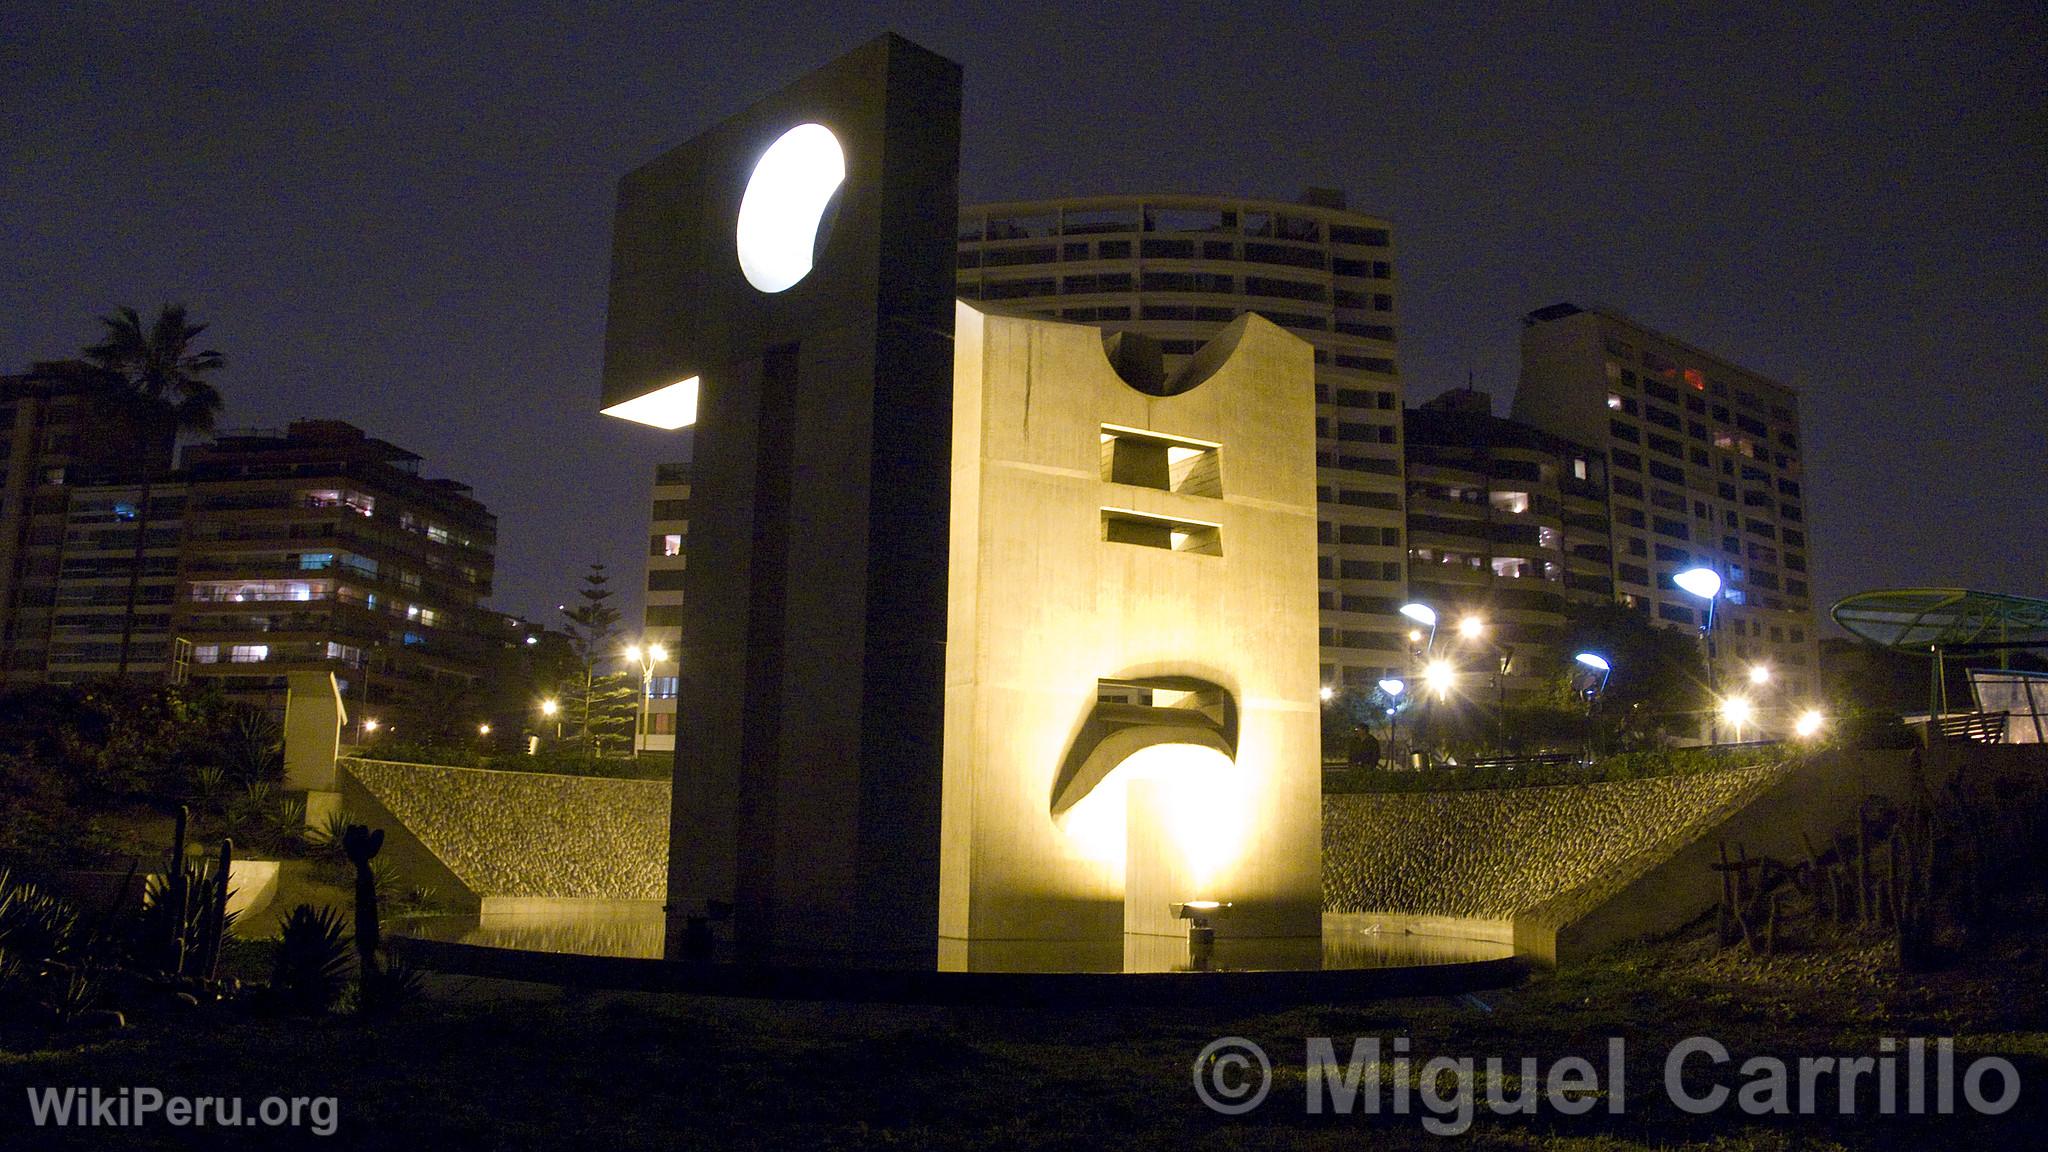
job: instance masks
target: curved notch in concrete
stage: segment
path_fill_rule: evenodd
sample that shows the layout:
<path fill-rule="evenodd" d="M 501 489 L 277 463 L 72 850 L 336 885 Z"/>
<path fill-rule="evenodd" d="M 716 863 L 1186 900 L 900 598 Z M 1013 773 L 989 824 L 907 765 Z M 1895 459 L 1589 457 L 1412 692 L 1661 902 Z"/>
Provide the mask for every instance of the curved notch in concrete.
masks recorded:
<path fill-rule="evenodd" d="M 1144 747 L 1165 744 L 1191 744 L 1208 747 L 1235 761 L 1238 733 L 1237 706 L 1229 691 L 1210 681 L 1186 676 L 1153 676 L 1099 681 L 1103 689 L 1123 688 L 1145 693 L 1157 691 L 1183 694 L 1171 707 L 1098 700 L 1069 749 L 1054 784 L 1050 813 L 1060 816 L 1096 788 L 1116 766 Z"/>
<path fill-rule="evenodd" d="M 1139 333 L 1107 330 L 1103 335 L 1102 345 L 1105 358 L 1111 368 L 1124 383 L 1135 390 L 1153 396 L 1174 396 L 1193 390 L 1209 380 L 1235 353 L 1254 313 L 1240 315 L 1192 355 L 1179 371 L 1169 376 L 1165 373 L 1162 347 L 1158 339 Z"/>

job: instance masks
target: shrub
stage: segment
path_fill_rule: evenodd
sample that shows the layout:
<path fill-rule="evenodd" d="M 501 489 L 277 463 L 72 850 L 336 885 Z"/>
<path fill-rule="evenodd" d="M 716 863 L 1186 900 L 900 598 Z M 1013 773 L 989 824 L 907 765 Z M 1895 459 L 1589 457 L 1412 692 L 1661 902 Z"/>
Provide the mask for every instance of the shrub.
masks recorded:
<path fill-rule="evenodd" d="M 282 918 L 273 961 L 271 990 L 285 1009 L 308 1014 L 321 1014 L 333 1008 L 340 1000 L 349 983 L 352 938 L 345 929 L 343 917 L 333 909 L 301 903 Z"/>

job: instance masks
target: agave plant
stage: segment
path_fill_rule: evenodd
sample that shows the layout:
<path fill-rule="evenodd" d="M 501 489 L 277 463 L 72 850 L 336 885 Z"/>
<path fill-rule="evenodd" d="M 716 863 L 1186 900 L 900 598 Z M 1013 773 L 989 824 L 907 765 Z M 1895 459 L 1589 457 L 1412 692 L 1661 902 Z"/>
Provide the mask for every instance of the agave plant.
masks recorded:
<path fill-rule="evenodd" d="M 289 1009 L 308 1014 L 324 1013 L 338 1003 L 349 984 L 352 937 L 345 929 L 345 919 L 332 908 L 300 903 L 281 919 L 273 965 L 272 990 Z"/>
<path fill-rule="evenodd" d="M 350 814 L 342 809 L 329 812 L 319 826 L 309 829 L 307 836 L 310 845 L 324 855 L 340 858 L 344 857 L 343 842 L 344 834 L 350 825 L 359 822 Z"/>
<path fill-rule="evenodd" d="M 8 869 L 0 866 L 0 950 L 22 958 L 25 963 L 67 958 L 82 943 L 78 913 L 69 903 L 43 890 L 33 883 L 14 879 Z"/>
<path fill-rule="evenodd" d="M 204 764 L 193 770 L 192 783 L 196 799 L 210 803 L 217 799 L 223 792 L 226 786 L 226 771 L 217 764 Z"/>

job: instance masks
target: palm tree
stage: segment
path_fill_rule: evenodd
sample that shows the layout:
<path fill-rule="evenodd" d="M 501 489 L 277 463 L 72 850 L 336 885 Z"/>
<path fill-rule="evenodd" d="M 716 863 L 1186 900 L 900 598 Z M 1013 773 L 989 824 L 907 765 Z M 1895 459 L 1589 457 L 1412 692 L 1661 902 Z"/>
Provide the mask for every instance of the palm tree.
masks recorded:
<path fill-rule="evenodd" d="M 107 331 L 103 341 L 83 349 L 83 359 L 37 363 L 31 366 L 30 376 L 71 385 L 109 402 L 118 416 L 162 432 L 167 452 L 180 432 L 212 431 L 223 402 L 220 392 L 201 377 L 225 367 L 225 358 L 216 350 L 192 351 L 192 342 L 207 326 L 190 324 L 185 305 L 166 305 L 147 329 L 134 308 L 121 307 L 114 316 L 100 318 Z M 127 674 L 154 475 L 144 475 L 139 505 L 143 519 L 136 527 L 125 620 L 117 664 L 117 675 Z"/>
<path fill-rule="evenodd" d="M 123 381 L 127 387 L 144 398 L 168 406 L 179 431 L 210 431 L 223 404 L 219 391 L 202 377 L 225 367 L 225 358 L 217 350 L 192 351 L 193 341 L 209 326 L 190 324 L 185 304 L 166 304 L 146 328 L 135 308 L 121 307 L 114 316 L 101 318 L 107 332 L 102 341 L 83 350 L 87 363 Z"/>

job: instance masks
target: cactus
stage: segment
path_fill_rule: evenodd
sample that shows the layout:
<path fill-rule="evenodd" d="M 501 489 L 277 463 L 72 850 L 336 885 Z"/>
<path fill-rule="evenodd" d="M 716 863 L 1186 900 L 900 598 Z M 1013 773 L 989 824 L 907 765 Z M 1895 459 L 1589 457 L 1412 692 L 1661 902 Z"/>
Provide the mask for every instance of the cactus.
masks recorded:
<path fill-rule="evenodd" d="M 180 805 L 176 813 L 173 842 L 170 852 L 162 895 L 166 913 L 163 917 L 162 963 L 163 969 L 175 975 L 183 970 L 186 946 L 189 888 L 185 856 L 190 811 L 188 806 Z"/>
<path fill-rule="evenodd" d="M 215 979 L 223 939 L 231 922 L 227 909 L 230 890 L 229 883 L 233 858 L 233 840 L 224 837 L 220 845 L 216 880 L 208 894 L 210 898 L 201 918 L 201 934 L 192 974 L 209 983 Z"/>
<path fill-rule="evenodd" d="M 355 943 L 358 954 L 362 1009 L 367 1014 L 375 1009 L 375 991 L 380 985 L 377 955 L 380 944 L 376 880 L 370 863 L 381 848 L 384 838 L 383 830 L 372 830 L 362 825 L 349 825 L 343 833 L 343 848 L 355 869 Z"/>

